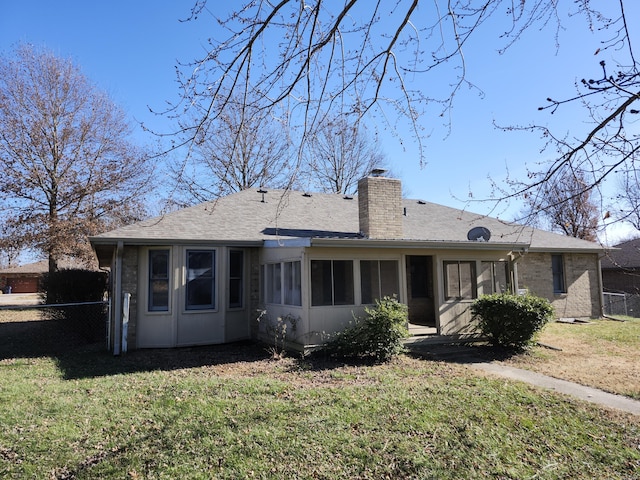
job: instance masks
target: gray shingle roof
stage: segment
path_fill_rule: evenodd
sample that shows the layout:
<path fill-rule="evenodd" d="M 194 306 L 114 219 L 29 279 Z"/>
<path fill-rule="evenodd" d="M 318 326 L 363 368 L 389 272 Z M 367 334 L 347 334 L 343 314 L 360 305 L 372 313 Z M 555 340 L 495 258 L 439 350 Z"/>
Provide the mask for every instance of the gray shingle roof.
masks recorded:
<path fill-rule="evenodd" d="M 629 269 L 634 268 L 640 268 L 640 238 L 619 243 L 612 249 L 607 250 L 606 255 L 601 261 L 602 269 L 610 269 L 625 268 Z"/>
<path fill-rule="evenodd" d="M 293 191 L 273 190 L 264 195 L 266 201 L 262 203 L 262 195 L 251 189 L 114 230 L 91 238 L 94 244 L 110 244 L 122 239 L 126 243 L 146 244 L 199 242 L 260 244 L 266 240 L 302 238 L 322 239 L 365 240 L 359 233 L 358 202 L 357 197 L 346 199 L 343 195 L 315 193 L 311 195 Z M 502 221 L 495 218 L 480 215 L 432 203 L 415 200 L 403 199 L 403 240 L 407 242 L 440 242 L 444 244 L 463 243 L 468 244 L 467 231 L 476 226 L 483 226 L 493 232 L 489 243 L 512 243 L 526 245 L 532 250 L 566 251 L 570 250 L 593 251 L 602 250 L 598 244 Z"/>

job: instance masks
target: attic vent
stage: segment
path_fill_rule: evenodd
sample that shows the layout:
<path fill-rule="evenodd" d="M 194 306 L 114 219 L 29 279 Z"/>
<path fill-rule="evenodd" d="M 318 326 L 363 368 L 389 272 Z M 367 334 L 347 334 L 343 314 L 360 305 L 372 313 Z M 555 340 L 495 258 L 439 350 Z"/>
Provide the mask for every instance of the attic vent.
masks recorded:
<path fill-rule="evenodd" d="M 417 203 L 421 205 L 425 205 L 426 203 L 426 202 L 422 200 L 418 200 Z"/>
<path fill-rule="evenodd" d="M 306 192 L 301 196 L 306 197 L 310 197 L 313 196 L 309 193 Z"/>
<path fill-rule="evenodd" d="M 342 197 L 344 198 L 342 199 L 349 200 L 353 200 L 353 197 L 351 196 L 346 195 Z"/>
<path fill-rule="evenodd" d="M 259 193 L 262 195 L 261 203 L 265 203 L 265 194 L 269 192 L 265 190 L 261 188 L 261 189 L 256 192 Z"/>

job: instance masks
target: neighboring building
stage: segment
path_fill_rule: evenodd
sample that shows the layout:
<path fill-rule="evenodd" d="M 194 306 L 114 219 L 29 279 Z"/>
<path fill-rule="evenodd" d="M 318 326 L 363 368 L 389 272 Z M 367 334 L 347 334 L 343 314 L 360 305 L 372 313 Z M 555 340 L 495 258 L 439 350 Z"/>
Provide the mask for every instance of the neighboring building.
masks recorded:
<path fill-rule="evenodd" d="M 300 348 L 321 344 L 331 334 L 342 329 L 378 297 L 394 294 L 409 307 L 410 323 L 432 327 L 432 333 L 457 338 L 475 334 L 468 306 L 479 294 L 524 289 L 551 300 L 559 317 L 595 318 L 601 314 L 600 256 L 604 250 L 597 244 L 423 201 L 402 199 L 400 180 L 369 176 L 360 181 L 358 197 L 300 192 L 247 190 L 90 238 L 101 267 L 111 267 L 112 297 L 110 343 L 115 353 L 120 353 L 123 331 L 129 348 L 170 347 L 231 342 L 244 339 L 266 337 L 265 326 L 279 318 L 288 319 L 287 339 Z M 128 322 L 123 326 L 123 298 L 130 300 Z M 267 313 L 258 320 L 261 309 Z"/>
<path fill-rule="evenodd" d="M 640 238 L 638 238 L 617 244 L 611 249 L 607 251 L 601 262 L 602 268 L 603 290 L 607 292 L 620 293 L 627 293 L 636 295 L 640 294 Z"/>
<path fill-rule="evenodd" d="M 9 286 L 12 294 L 25 293 L 36 293 L 40 291 L 41 282 L 44 275 L 48 273 L 49 267 L 48 259 L 40 261 L 8 268 L 0 270 L 0 291 L 7 293 Z M 63 258 L 59 263 L 59 268 L 64 269 L 87 268 L 95 269 L 97 266 L 88 267 L 80 262 L 71 258 Z"/>

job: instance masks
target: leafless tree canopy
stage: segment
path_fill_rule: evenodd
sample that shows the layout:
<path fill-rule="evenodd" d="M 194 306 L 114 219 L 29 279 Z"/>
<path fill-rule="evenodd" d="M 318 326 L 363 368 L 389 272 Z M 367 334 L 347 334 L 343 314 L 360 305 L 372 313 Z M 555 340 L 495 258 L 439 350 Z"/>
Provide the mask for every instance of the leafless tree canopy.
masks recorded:
<path fill-rule="evenodd" d="M 3 206 L 1 214 L 5 230 L 11 233 L 11 242 L 36 249 L 48 255 L 51 269 L 55 269 L 57 260 L 64 255 L 81 256 L 88 253 L 87 235 L 95 234 L 138 217 L 141 211 L 141 201 L 150 175 L 145 156 L 127 140 L 130 130 L 123 113 L 106 95 L 95 88 L 70 61 L 56 57 L 51 52 L 28 45 L 19 45 L 12 56 L 0 58 L 0 192 Z"/>
<path fill-rule="evenodd" d="M 559 171 L 557 176 L 544 183 L 538 195 L 526 194 L 525 199 L 528 210 L 527 215 L 538 215 L 539 224 L 549 230 L 559 232 L 573 237 L 591 241 L 597 241 L 597 236 L 600 214 L 598 207 L 591 198 L 593 190 L 587 188 L 584 172 L 574 171 L 566 166 Z"/>
<path fill-rule="evenodd" d="M 282 188 L 290 183 L 295 172 L 291 163 L 291 149 L 288 135 L 282 121 L 271 116 L 268 111 L 245 105 L 243 99 L 239 101 L 227 100 L 227 106 L 219 115 L 204 122 L 193 145 L 192 161 L 185 165 L 179 163 L 172 168 L 172 173 L 178 184 L 178 191 L 183 200 L 179 203 L 188 204 L 210 200 L 220 196 L 250 188 Z"/>
<path fill-rule="evenodd" d="M 311 189 L 328 193 L 355 194 L 357 190 L 357 183 L 359 179 L 367 175 L 375 168 L 387 168 L 385 157 L 378 144 L 368 134 L 365 128 L 357 123 L 349 124 L 343 117 L 339 117 L 333 121 L 328 121 L 319 126 L 310 138 L 305 151 L 303 169 L 303 180 Z"/>
<path fill-rule="evenodd" d="M 425 161 L 423 118 L 429 112 L 431 119 L 442 117 L 444 122 L 459 90 L 463 87 L 474 87 L 467 75 L 465 49 L 485 27 L 496 31 L 496 49 L 507 49 L 525 32 L 557 35 L 567 15 L 581 15 L 585 26 L 601 35 L 602 44 L 594 59 L 606 52 L 615 52 L 616 63 L 601 62 L 601 76 L 579 83 L 575 97 L 555 100 L 552 93 L 541 109 L 552 112 L 571 104 L 583 105 L 585 119 L 592 122 L 588 132 L 559 135 L 542 126 L 524 124 L 521 128 L 537 131 L 546 139 L 554 160 L 531 172 L 531 178 L 511 183 L 511 189 L 497 189 L 495 200 L 521 199 L 526 193 L 534 193 L 567 166 L 585 173 L 585 189 L 599 188 L 607 177 L 618 171 L 634 171 L 639 145 L 637 127 L 632 126 L 637 117 L 640 88 L 640 76 L 623 0 L 604 2 L 596 7 L 590 0 L 559 2 L 555 0 L 508 1 L 496 0 L 401 0 L 393 1 L 345 0 L 341 2 L 286 0 L 275 1 L 259 0 L 245 2 L 227 16 L 215 16 L 219 6 L 198 0 L 192 11 L 192 18 L 210 14 L 228 34 L 220 38 L 211 38 L 207 54 L 182 69 L 183 104 L 173 106 L 172 113 L 180 115 L 186 110 L 197 110 L 199 120 L 184 129 L 186 143 L 195 141 L 208 120 L 222 115 L 228 107 L 226 100 L 251 93 L 251 105 L 286 117 L 300 150 L 320 124 L 340 113 L 350 121 L 366 118 L 378 127 L 397 131 L 398 122 L 404 119 L 420 149 L 419 163 Z M 450 82 L 434 84 L 431 73 L 442 70 L 450 74 Z"/>

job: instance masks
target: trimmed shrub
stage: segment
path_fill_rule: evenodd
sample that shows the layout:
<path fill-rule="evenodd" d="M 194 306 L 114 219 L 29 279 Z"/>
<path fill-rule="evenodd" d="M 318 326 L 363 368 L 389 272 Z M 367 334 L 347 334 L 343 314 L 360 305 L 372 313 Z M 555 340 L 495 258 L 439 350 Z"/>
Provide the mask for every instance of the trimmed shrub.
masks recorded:
<path fill-rule="evenodd" d="M 530 295 L 494 294 L 482 296 L 474 301 L 471 307 L 471 312 L 479 321 L 479 330 L 487 337 L 494 346 L 499 346 L 520 349 L 530 344 L 535 336 L 553 316 L 553 307 L 547 299 Z"/>
<path fill-rule="evenodd" d="M 376 300 L 375 308 L 365 307 L 365 316 L 355 318 L 353 323 L 329 341 L 324 349 L 332 356 L 346 358 L 350 357 L 371 358 L 379 362 L 385 362 L 404 351 L 403 339 L 408 337 L 408 307 L 398 302 L 396 298 L 386 296 L 380 300 Z"/>

